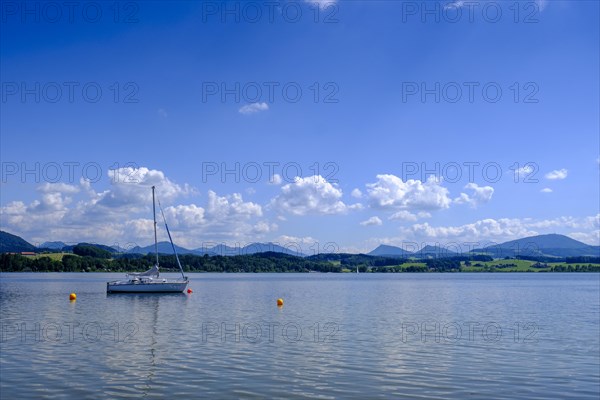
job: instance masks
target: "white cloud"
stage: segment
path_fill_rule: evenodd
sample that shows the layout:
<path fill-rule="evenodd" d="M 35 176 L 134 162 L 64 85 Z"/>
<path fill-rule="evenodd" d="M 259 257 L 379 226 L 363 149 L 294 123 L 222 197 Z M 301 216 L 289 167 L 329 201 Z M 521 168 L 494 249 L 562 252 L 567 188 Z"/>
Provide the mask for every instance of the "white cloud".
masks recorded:
<path fill-rule="evenodd" d="M 547 6 L 548 4 L 548 0 L 535 0 L 535 2 L 537 5 L 540 12 L 544 10 Z"/>
<path fill-rule="evenodd" d="M 452 201 L 449 197 L 448 189 L 441 185 L 441 180 L 431 176 L 425 182 L 411 179 L 405 182 L 397 176 L 388 174 L 376 175 L 377 183 L 366 184 L 371 207 L 379 209 L 435 210 L 445 209 L 449 207 Z"/>
<path fill-rule="evenodd" d="M 407 227 L 402 227 L 400 231 L 402 240 L 436 242 L 434 241 L 451 242 L 476 242 L 491 241 L 499 243 L 505 241 L 541 234 L 562 232 L 567 235 L 584 240 L 587 244 L 600 244 L 593 241 L 600 229 L 600 214 L 588 217 L 559 217 L 551 219 L 539 220 L 528 218 L 517 218 L 485 219 L 466 224 L 454 226 L 433 226 L 428 223 L 417 224 Z"/>
<path fill-rule="evenodd" d="M 258 103 L 253 103 L 242 106 L 238 111 L 240 113 L 244 115 L 248 115 L 264 111 L 267 111 L 269 108 L 268 104 L 264 102 L 260 103 L 256 102 Z"/>
<path fill-rule="evenodd" d="M 38 187 L 39 197 L 28 204 L 21 201 L 11 202 L 0 208 L 0 224 L 4 229 L 38 243 L 49 240 L 61 240 L 67 242 L 91 241 L 112 245 L 117 243 L 124 248 L 126 244 L 148 245 L 153 240 L 153 224 L 151 220 L 152 202 L 150 185 L 156 185 L 157 196 L 161 200 L 175 243 L 192 249 L 203 240 L 245 239 L 254 241 L 277 229 L 277 225 L 259 219 L 262 215 L 262 207 L 258 204 L 244 201 L 240 193 L 221 196 L 210 190 L 204 205 L 190 204 L 177 204 L 177 199 L 195 192 L 187 185 L 180 185 L 173 182 L 160 171 L 143 168 L 109 170 L 110 188 L 97 194 L 90 182 L 82 179 L 79 186 L 60 184 L 45 184 Z M 160 240 L 167 240 L 160 213 L 157 208 L 158 227 Z M 80 195 L 80 200 L 76 201 L 70 195 Z"/>
<path fill-rule="evenodd" d="M 165 216 L 172 229 L 184 229 L 196 228 L 207 223 L 205 216 L 205 209 L 194 204 L 190 204 L 188 205 L 180 205 L 167 207 L 165 210 Z"/>
<path fill-rule="evenodd" d="M 526 165 L 516 170 L 516 172 L 518 176 L 527 175 L 533 172 L 535 170 L 530 165 Z"/>
<path fill-rule="evenodd" d="M 551 193 L 554 191 L 550 188 L 546 188 L 548 187 L 541 189 L 540 191 L 543 193 Z"/>
<path fill-rule="evenodd" d="M 310 236 L 300 237 L 288 235 L 281 235 L 273 242 L 287 248 L 293 248 L 293 245 L 299 246 L 306 250 L 307 248 L 311 248 L 319 245 L 319 241 L 314 238 Z"/>
<path fill-rule="evenodd" d="M 360 222 L 360 225 L 365 226 L 380 226 L 382 225 L 382 221 L 379 217 L 375 216 L 364 221 Z"/>
<path fill-rule="evenodd" d="M 517 219 L 484 219 L 473 223 L 456 226 L 431 226 L 429 223 L 417 224 L 402 230 L 408 236 L 439 240 L 454 240 L 458 239 L 465 240 L 495 239 L 499 238 L 518 237 L 533 235 L 535 231 L 529 229 Z"/>
<path fill-rule="evenodd" d="M 275 174 L 270 178 L 268 183 L 274 185 L 280 185 L 282 182 L 282 178 L 279 174 Z"/>
<path fill-rule="evenodd" d="M 356 203 L 347 206 L 349 210 L 360 210 L 364 209 L 364 206 L 360 203 Z"/>
<path fill-rule="evenodd" d="M 568 174 L 568 170 L 566 169 L 561 169 L 559 170 L 554 170 L 550 172 L 545 175 L 545 178 L 551 180 L 561 180 L 566 178 Z"/>
<path fill-rule="evenodd" d="M 165 212 L 171 231 L 178 231 L 172 235 L 177 244 L 189 248 L 196 248 L 200 246 L 200 241 L 216 241 L 220 243 L 234 241 L 254 241 L 264 235 L 277 229 L 277 225 L 258 220 L 263 214 L 261 206 L 252 202 L 245 202 L 241 194 L 235 193 L 230 195 L 220 196 L 214 191 L 209 190 L 206 205 L 203 207 L 193 204 L 168 207 Z"/>
<path fill-rule="evenodd" d="M 337 0 L 305 0 L 305 2 L 315 5 L 321 8 L 322 9 L 324 9 L 329 6 L 335 4 Z"/>
<path fill-rule="evenodd" d="M 247 216 L 262 216 L 262 209 L 260 205 L 250 202 L 244 202 L 241 194 L 235 193 L 231 195 L 219 197 L 214 191 L 208 191 L 208 204 L 206 210 L 207 215 L 216 219 L 224 219 L 233 215 L 234 217 Z"/>
<path fill-rule="evenodd" d="M 444 5 L 444 10 L 448 10 L 454 8 L 462 8 L 465 2 L 462 0 L 455 0 L 457 1 L 452 1 Z"/>
<path fill-rule="evenodd" d="M 326 179 L 319 175 L 315 175 L 307 178 L 296 177 L 294 182 L 285 185 L 281 187 L 281 193 L 270 201 L 271 207 L 281 213 L 289 213 L 295 215 L 302 215 L 313 214 L 318 215 L 347 213 L 348 206 L 341 201 L 342 195 L 342 190 L 337 187 L 337 184 L 331 184 Z"/>
<path fill-rule="evenodd" d="M 471 196 L 465 193 L 461 193 L 459 197 L 453 200 L 459 204 L 469 204 L 473 207 L 489 202 L 493 196 L 494 190 L 491 186 L 485 186 L 481 187 L 474 183 L 468 183 L 464 188 L 472 191 Z"/>
<path fill-rule="evenodd" d="M 357 198 L 361 198 L 363 194 L 362 193 L 360 189 L 356 188 L 352 190 L 351 195 L 352 197 Z"/>
<path fill-rule="evenodd" d="M 74 185 L 58 182 L 60 183 L 49 183 L 47 182 L 35 188 L 39 191 L 43 193 L 53 193 L 74 194 L 80 192 L 80 188 Z"/>
<path fill-rule="evenodd" d="M 274 223 L 270 223 L 267 221 L 258 221 L 253 227 L 252 232 L 255 234 L 261 235 L 269 233 L 277 230 L 278 229 L 278 225 Z"/>
<path fill-rule="evenodd" d="M 420 218 L 430 218 L 431 214 L 427 212 L 424 212 L 412 213 L 408 211 L 404 210 L 400 210 L 389 217 L 390 220 L 397 220 L 413 222 L 417 221 Z"/>
<path fill-rule="evenodd" d="M 599 246 L 600 244 L 600 230 L 593 230 L 595 231 L 585 232 L 573 232 L 568 235 L 575 239 L 591 245 Z"/>
<path fill-rule="evenodd" d="M 123 168 L 109 170 L 108 174 L 111 184 L 110 190 L 100 193 L 97 205 L 109 208 L 127 208 L 133 210 L 151 205 L 152 194 L 150 190 L 150 186 L 156 186 L 156 194 L 159 200 L 169 203 L 173 202 L 178 197 L 191 194 L 195 191 L 187 184 L 182 186 L 173 182 L 166 177 L 162 171 L 149 169 L 145 167 L 133 168 L 135 167 L 125 167 Z"/>

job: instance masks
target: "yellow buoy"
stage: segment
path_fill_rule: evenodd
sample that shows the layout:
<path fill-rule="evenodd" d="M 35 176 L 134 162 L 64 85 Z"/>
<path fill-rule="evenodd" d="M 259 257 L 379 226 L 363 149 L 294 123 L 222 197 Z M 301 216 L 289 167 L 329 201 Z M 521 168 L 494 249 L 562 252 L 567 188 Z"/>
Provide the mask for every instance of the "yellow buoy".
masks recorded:
<path fill-rule="evenodd" d="M 279 306 L 283 306 L 284 302 L 282 298 L 278 298 L 280 299 L 277 299 L 277 305 Z"/>
<path fill-rule="evenodd" d="M 76 296 L 77 297 L 75 293 L 71 293 L 69 297 L 69 298 L 71 301 L 76 300 Z"/>

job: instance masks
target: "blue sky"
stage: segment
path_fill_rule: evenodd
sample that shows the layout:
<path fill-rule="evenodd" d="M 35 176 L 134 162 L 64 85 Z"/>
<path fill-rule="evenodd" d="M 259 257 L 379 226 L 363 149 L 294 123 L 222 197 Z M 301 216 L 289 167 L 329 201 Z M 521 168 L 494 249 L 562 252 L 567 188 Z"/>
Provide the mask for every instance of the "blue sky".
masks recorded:
<path fill-rule="evenodd" d="M 245 244 L 257 241 L 299 244 L 306 253 L 329 250 L 368 251 L 380 244 L 435 243 L 489 243 L 542 233 L 562 233 L 591 244 L 600 244 L 599 175 L 599 6 L 597 1 L 449 2 L 372 1 L 180 2 L 75 2 L 72 8 L 56 2 L 3 2 L 1 33 L 1 228 L 36 243 L 53 240 L 146 245 L 151 242 L 150 186 L 155 184 L 177 243 L 193 249 L 207 243 Z"/>

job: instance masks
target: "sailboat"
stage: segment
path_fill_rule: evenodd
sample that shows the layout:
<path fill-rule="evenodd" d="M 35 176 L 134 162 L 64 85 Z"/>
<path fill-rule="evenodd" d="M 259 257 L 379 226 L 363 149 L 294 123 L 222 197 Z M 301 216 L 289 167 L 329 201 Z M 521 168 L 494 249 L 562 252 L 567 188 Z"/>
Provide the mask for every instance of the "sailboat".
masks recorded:
<path fill-rule="evenodd" d="M 185 290 L 189 282 L 188 278 L 185 276 L 164 215 L 160 201 L 159 205 L 164 222 L 182 277 L 181 279 L 172 279 L 160 278 L 157 233 L 156 211 L 155 202 L 155 187 L 152 187 L 153 210 L 155 253 L 155 265 L 150 269 L 141 273 L 128 273 L 125 280 L 107 282 L 107 293 L 180 293 Z"/>

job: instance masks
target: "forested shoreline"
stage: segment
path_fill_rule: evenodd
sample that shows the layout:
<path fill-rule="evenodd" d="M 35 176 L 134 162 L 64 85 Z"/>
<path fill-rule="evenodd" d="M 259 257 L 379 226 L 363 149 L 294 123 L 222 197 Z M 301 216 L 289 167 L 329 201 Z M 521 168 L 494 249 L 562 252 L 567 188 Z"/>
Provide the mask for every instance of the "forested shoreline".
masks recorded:
<path fill-rule="evenodd" d="M 511 259 L 495 260 L 488 256 L 478 255 L 420 260 L 351 254 L 322 254 L 306 257 L 299 257 L 273 252 L 267 252 L 248 255 L 226 256 L 215 256 L 183 255 L 179 257 L 185 272 L 223 272 L 227 273 L 244 272 L 248 273 L 271 272 L 286 272 L 305 273 L 310 272 L 337 273 L 348 272 L 375 273 L 428 272 L 600 272 L 600 259 L 596 257 L 568 257 L 562 261 Z M 68 254 L 53 254 L 30 256 L 4 253 L 0 255 L 0 272 L 139 272 L 147 269 L 155 263 L 154 255 L 138 255 L 124 254 L 110 258 L 103 254 L 99 256 Z M 162 272 L 179 272 L 175 256 L 160 254 L 159 260 Z"/>

